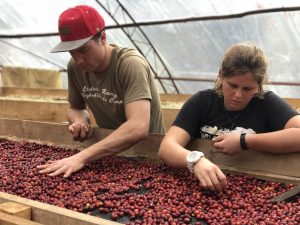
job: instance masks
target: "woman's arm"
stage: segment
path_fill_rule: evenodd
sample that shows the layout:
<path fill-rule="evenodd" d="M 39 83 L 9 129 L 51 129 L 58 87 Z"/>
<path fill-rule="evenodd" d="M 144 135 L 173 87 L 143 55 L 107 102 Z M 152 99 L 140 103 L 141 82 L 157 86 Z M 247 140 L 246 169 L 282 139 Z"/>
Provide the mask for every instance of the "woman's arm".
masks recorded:
<path fill-rule="evenodd" d="M 285 125 L 284 129 L 272 132 L 257 134 L 245 134 L 245 142 L 249 149 L 259 151 L 278 153 L 296 152 L 300 152 L 300 114 L 291 118 Z M 240 134 L 232 134 L 231 133 L 227 134 L 221 135 L 213 139 L 214 147 L 221 152 L 226 154 L 233 155 L 238 153 L 242 150 L 240 144 Z"/>
<path fill-rule="evenodd" d="M 246 135 L 245 139 L 247 144 L 250 149 L 261 151 L 272 152 L 277 153 L 296 152 L 300 152 L 300 114 L 291 118 L 286 124 L 283 130 L 268 133 L 258 134 L 252 134 Z"/>
<path fill-rule="evenodd" d="M 186 168 L 187 164 L 186 158 L 190 151 L 183 147 L 187 145 L 191 138 L 187 132 L 183 129 L 176 126 L 172 126 L 167 133 L 160 146 L 158 154 L 159 158 L 161 159 L 169 165 L 173 167 Z M 198 179 L 203 187 L 215 191 L 215 190 L 219 191 L 223 189 L 227 184 L 226 177 L 220 169 L 219 167 L 212 163 L 203 156 L 194 166 L 194 171 L 195 175 Z"/>

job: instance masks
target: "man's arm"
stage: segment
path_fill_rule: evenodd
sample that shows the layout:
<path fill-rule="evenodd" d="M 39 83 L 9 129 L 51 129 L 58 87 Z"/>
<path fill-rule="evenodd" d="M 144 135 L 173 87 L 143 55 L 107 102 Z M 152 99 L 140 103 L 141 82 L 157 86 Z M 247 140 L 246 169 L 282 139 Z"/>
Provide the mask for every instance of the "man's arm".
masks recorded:
<path fill-rule="evenodd" d="M 108 156 L 115 155 L 127 149 L 133 145 L 147 137 L 149 131 L 150 119 L 150 100 L 139 100 L 128 104 L 125 107 L 125 112 L 127 121 L 118 128 L 103 140 L 89 147 L 80 153 L 80 157 L 84 160 L 85 163 L 89 162 Z"/>
<path fill-rule="evenodd" d="M 73 156 L 52 162 L 48 164 L 37 167 L 41 169 L 40 173 L 47 173 L 51 176 L 55 176 L 60 174 L 64 174 L 64 177 L 68 177 L 73 173 L 81 169 L 86 163 L 108 156 L 115 155 L 127 149 L 139 141 L 143 139 L 147 136 L 149 131 L 150 117 L 150 100 L 140 100 L 129 103 L 125 107 L 125 112 L 127 120 L 126 122 L 108 136 L 102 140 L 85 149 Z"/>

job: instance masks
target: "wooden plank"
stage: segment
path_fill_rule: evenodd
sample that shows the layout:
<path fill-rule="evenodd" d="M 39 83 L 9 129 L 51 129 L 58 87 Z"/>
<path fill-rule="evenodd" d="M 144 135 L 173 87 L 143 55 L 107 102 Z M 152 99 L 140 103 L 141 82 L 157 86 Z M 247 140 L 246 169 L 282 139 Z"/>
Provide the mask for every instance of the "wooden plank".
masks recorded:
<path fill-rule="evenodd" d="M 216 164 L 222 166 L 228 166 L 237 168 L 242 169 L 246 169 L 251 171 L 266 172 L 279 175 L 286 176 L 295 177 L 300 178 L 300 153 L 272 153 L 256 151 L 248 150 L 250 151 L 243 151 L 239 154 L 234 156 L 230 156 L 217 152 L 213 146 L 211 141 L 197 139 L 194 142 L 190 143 L 188 148 L 191 149 L 203 151 L 206 157 Z"/>
<path fill-rule="evenodd" d="M 191 94 L 162 94 L 161 92 L 160 96 L 160 100 L 163 102 L 184 102 L 189 98 L 191 97 Z"/>
<path fill-rule="evenodd" d="M 43 225 L 40 223 L 32 221 L 22 218 L 12 215 L 7 214 L 2 212 L 0 212 L 0 224 L 3 225 Z"/>
<path fill-rule="evenodd" d="M 296 108 L 300 108 L 300 99 L 296 98 L 298 99 L 294 98 L 285 98 L 286 101 L 291 105 Z"/>
<path fill-rule="evenodd" d="M 282 176 L 293 177 L 297 180 L 300 176 L 300 153 L 272 154 L 272 153 L 253 151 L 244 151 L 235 156 L 230 156 L 219 153 L 213 148 L 211 141 L 197 139 L 189 144 L 188 148 L 192 150 L 200 150 L 204 152 L 206 157 L 218 165 L 226 167 L 237 168 L 241 170 L 245 170 L 268 173 L 275 175 Z M 5 136 L 14 136 L 29 139 L 45 141 L 53 143 L 58 143 L 61 145 L 65 145 L 73 148 L 82 149 L 102 139 L 112 132 L 112 130 L 96 128 L 95 127 L 93 136 L 88 140 L 84 142 L 74 142 L 71 136 L 68 132 L 67 125 L 43 122 L 13 120 L 1 118 L 0 121 L 0 135 Z M 150 134 L 147 138 L 131 148 L 122 154 L 129 157 L 144 157 L 153 160 L 157 160 L 157 152 L 162 139 L 165 136 L 157 134 Z"/>
<path fill-rule="evenodd" d="M 0 192 L 0 203 L 10 201 L 25 205 L 30 206 L 32 211 L 32 221 L 36 222 L 36 224 L 53 225 L 75 225 L 73 224 L 80 225 L 116 225 L 120 223 L 118 223 L 100 218 L 77 212 L 63 208 L 43 203 L 39 202 L 13 195 L 2 192 Z M 25 223 L 20 223 L 20 225 L 28 225 Z M 30 225 L 32 224 L 27 224 Z"/>
<path fill-rule="evenodd" d="M 174 121 L 179 111 L 179 109 L 162 108 L 163 120 L 164 124 L 166 129 L 168 130 Z"/>
<path fill-rule="evenodd" d="M 66 112 L 69 105 L 67 101 L 67 90 L 63 89 L 45 89 L 23 88 L 18 88 L 14 89 L 6 87 L 3 87 L 2 98 L 0 95 L 0 117 L 38 121 L 55 122 L 61 123 L 66 121 Z M 163 121 L 167 130 L 169 129 L 176 117 L 180 109 L 184 103 L 191 95 L 164 94 L 160 94 L 163 117 Z M 285 98 L 293 106 L 300 109 L 300 99 Z M 91 121 L 92 125 L 96 125 L 94 117 L 91 115 Z M 42 96 L 39 99 L 35 96 Z M 12 98 L 14 95 L 19 97 Z M 38 110 L 31 110 L 33 109 L 40 109 Z"/>
<path fill-rule="evenodd" d="M 255 170 L 245 169 L 234 167 L 224 166 L 220 166 L 223 172 L 231 174 L 246 174 L 251 175 L 258 179 L 265 180 L 267 180 L 277 182 L 290 184 L 294 184 L 296 185 L 300 184 L 300 179 L 299 177 L 295 177 L 287 176 L 265 172 Z"/>
<path fill-rule="evenodd" d="M 277 196 L 272 199 L 271 200 L 272 204 L 273 203 L 281 201 L 285 201 L 291 199 L 296 196 L 300 194 L 300 185 L 299 185 L 294 188 L 288 191 L 281 194 L 282 195 Z"/>
<path fill-rule="evenodd" d="M 0 212 L 1 212 L 15 216 L 19 217 L 24 219 L 31 220 L 31 208 L 27 206 L 18 203 L 12 202 L 7 202 L 0 204 Z"/>
<path fill-rule="evenodd" d="M 13 87 L 2 87 L 2 91 L 1 95 L 4 96 L 25 96 L 23 95 L 32 96 L 59 96 L 63 97 L 64 96 L 66 100 L 68 93 L 67 89 L 61 89 L 43 88 L 31 88 Z"/>
<path fill-rule="evenodd" d="M 83 142 L 77 142 L 73 141 L 72 137 L 68 131 L 68 125 L 57 123 L 39 122 L 35 121 L 0 118 L 0 134 L 2 139 L 8 138 L 10 136 L 32 140 L 39 141 L 49 142 L 49 144 L 57 144 L 71 148 L 75 149 L 83 149 L 95 143 L 104 138 L 113 131 L 108 129 L 94 128 L 94 133 L 87 141 Z M 157 158 L 157 152 L 160 143 L 163 136 L 158 134 L 151 134 L 148 138 L 129 149 L 124 153 L 128 156 L 153 158 Z"/>
<path fill-rule="evenodd" d="M 1 92 L 2 90 L 1 96 L 54 96 L 59 96 L 64 97 L 66 98 L 68 94 L 68 90 L 66 89 L 41 88 L 36 88 L 14 87 L 1 87 Z M 160 93 L 160 98 L 162 102 L 184 102 L 189 98 L 191 97 L 191 94 L 168 94 Z M 285 99 L 292 105 L 296 107 L 300 107 L 300 99 L 296 98 L 289 98 L 287 97 L 283 99 Z"/>
<path fill-rule="evenodd" d="M 12 118 L 19 119 L 24 119 L 40 121 L 58 122 L 62 122 L 66 121 L 66 111 L 68 107 L 68 103 L 54 102 L 27 101 L 11 100 L 9 101 L 0 99 L 0 117 Z"/>
<path fill-rule="evenodd" d="M 9 100 L 0 98 L 0 117 L 14 119 L 20 119 L 38 121 L 52 122 L 59 123 L 66 122 L 66 114 L 69 104 L 65 101 L 60 101 L 62 100 L 57 101 L 53 100 L 43 101 L 37 100 L 33 101 L 25 100 Z M 168 129 L 172 123 L 177 114 L 180 109 L 163 108 L 162 110 L 164 122 L 166 129 Z M 91 115 L 91 124 L 96 125 L 95 119 Z M 39 110 L 32 110 L 37 109 Z"/>

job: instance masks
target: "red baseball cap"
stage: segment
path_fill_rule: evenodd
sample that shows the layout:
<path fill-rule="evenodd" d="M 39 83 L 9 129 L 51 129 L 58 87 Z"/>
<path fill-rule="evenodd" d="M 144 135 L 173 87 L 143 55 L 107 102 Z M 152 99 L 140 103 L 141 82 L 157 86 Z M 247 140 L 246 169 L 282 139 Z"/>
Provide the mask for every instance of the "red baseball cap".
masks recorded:
<path fill-rule="evenodd" d="M 78 48 L 89 41 L 93 36 L 105 29 L 105 24 L 104 20 L 100 14 L 98 13 L 96 9 L 90 6 L 86 5 L 79 5 L 68 9 L 61 14 L 59 18 L 58 25 L 59 33 L 61 42 L 50 51 L 53 52 L 61 52 L 70 51 Z"/>

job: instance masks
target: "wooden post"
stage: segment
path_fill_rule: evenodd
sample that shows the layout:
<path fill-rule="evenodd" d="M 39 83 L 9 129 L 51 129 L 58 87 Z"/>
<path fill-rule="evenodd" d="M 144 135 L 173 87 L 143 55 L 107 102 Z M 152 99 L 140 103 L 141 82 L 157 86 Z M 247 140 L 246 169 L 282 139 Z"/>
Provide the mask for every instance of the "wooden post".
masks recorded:
<path fill-rule="evenodd" d="M 31 208 L 28 206 L 20 204 L 13 202 L 7 202 L 0 204 L 0 212 L 1 212 L 15 216 L 19 217 L 24 219 L 31 220 Z"/>

